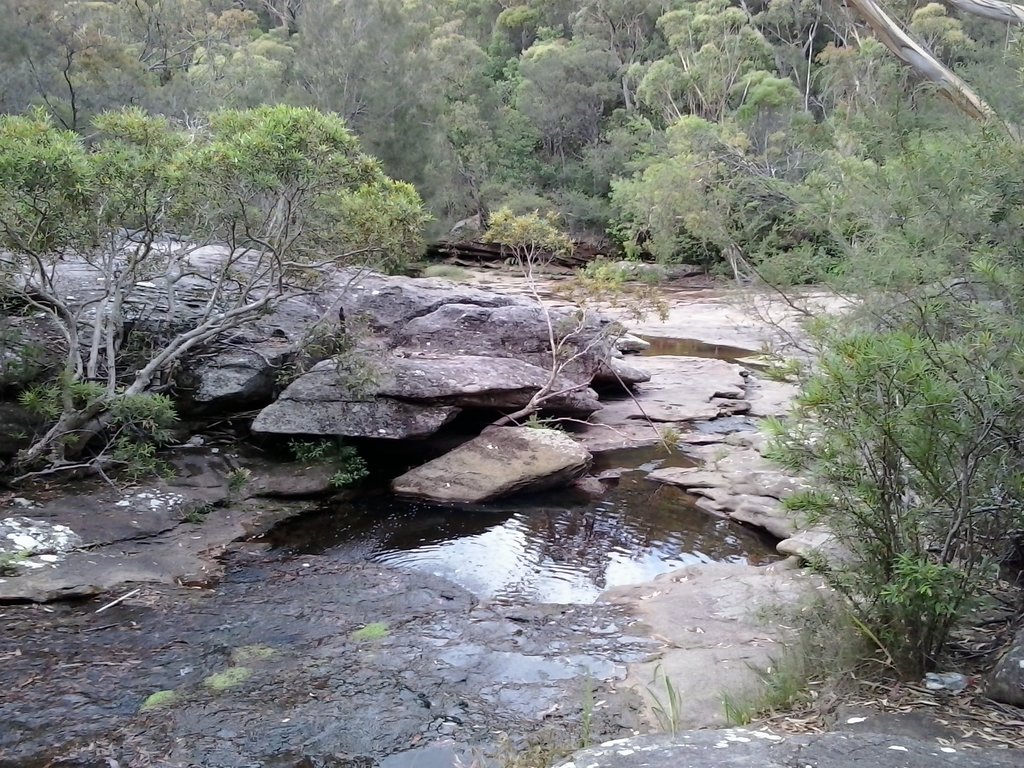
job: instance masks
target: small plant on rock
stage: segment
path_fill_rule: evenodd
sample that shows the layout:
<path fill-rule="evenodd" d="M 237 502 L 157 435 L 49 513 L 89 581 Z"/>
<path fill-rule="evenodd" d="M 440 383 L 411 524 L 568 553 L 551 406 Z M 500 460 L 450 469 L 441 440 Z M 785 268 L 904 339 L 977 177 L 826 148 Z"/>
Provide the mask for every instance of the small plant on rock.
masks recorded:
<path fill-rule="evenodd" d="M 296 461 L 307 463 L 328 464 L 336 466 L 337 470 L 331 477 L 330 483 L 332 487 L 340 489 L 354 484 L 366 477 L 368 470 L 365 462 L 354 447 L 345 444 L 339 439 L 334 440 L 293 440 L 289 442 L 289 447 Z"/>

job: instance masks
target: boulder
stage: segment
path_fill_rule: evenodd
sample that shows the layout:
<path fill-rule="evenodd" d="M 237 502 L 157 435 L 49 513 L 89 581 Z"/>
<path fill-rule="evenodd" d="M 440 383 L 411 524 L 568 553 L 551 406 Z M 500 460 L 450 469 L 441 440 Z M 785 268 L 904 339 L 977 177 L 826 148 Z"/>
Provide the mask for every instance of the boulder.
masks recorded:
<path fill-rule="evenodd" d="M 446 305 L 454 305 L 482 308 L 491 308 L 514 305 L 531 306 L 525 298 L 478 289 L 440 279 L 387 276 L 372 272 L 349 271 L 339 274 L 339 282 L 345 288 L 340 302 L 344 318 L 359 318 L 371 333 L 395 337 L 413 320 L 427 316 Z"/>
<path fill-rule="evenodd" d="M 988 676 L 985 693 L 991 699 L 1018 707 L 1024 707 L 1024 629 L 1020 629 L 1016 634 L 1010 646 L 992 671 Z"/>
<path fill-rule="evenodd" d="M 637 336 L 630 334 L 624 334 L 616 339 L 614 343 L 615 348 L 619 351 L 626 354 L 638 354 L 650 348 L 651 344 L 647 341 Z"/>
<path fill-rule="evenodd" d="M 574 309 L 541 307 L 532 298 L 477 289 L 443 280 L 396 277 L 354 272 L 342 272 L 339 321 L 358 341 L 359 354 L 370 359 L 368 376 L 346 377 L 343 359 L 321 362 L 290 385 L 275 402 L 264 408 L 252 425 L 255 432 L 275 434 L 311 434 L 402 439 L 427 436 L 447 424 L 462 408 L 513 411 L 527 405 L 537 392 L 548 385 L 551 373 L 550 320 L 560 334 L 572 330 L 564 355 L 573 359 L 553 384 L 562 394 L 543 403 L 547 411 L 585 418 L 602 408 L 590 384 L 614 352 L 612 335 L 605 332 L 612 320 L 589 315 L 581 327 Z M 254 367 L 247 362 L 235 367 L 228 362 L 229 371 L 219 371 L 213 379 L 236 395 L 250 378 Z M 650 378 L 645 372 L 617 361 L 613 362 L 628 386 Z M 359 379 L 357 387 L 349 379 Z"/>
<path fill-rule="evenodd" d="M 615 357 L 611 357 L 599 365 L 593 376 L 593 382 L 595 386 L 630 389 L 636 384 L 650 381 L 651 375 L 647 371 Z"/>
<path fill-rule="evenodd" d="M 252 431 L 259 433 L 295 435 L 293 434 L 402 439 L 421 438 L 431 435 L 456 416 L 460 410 L 456 407 L 422 405 L 385 397 L 375 397 L 353 389 L 333 361 L 323 361 L 290 384 L 276 401 L 262 410 L 252 424 Z"/>
<path fill-rule="evenodd" d="M 591 462 L 590 454 L 565 433 L 558 430 L 521 427 L 493 427 L 484 431 L 481 435 L 439 458 L 418 467 L 392 481 L 392 489 L 397 495 L 445 503 L 479 503 L 521 492 L 533 492 L 566 485 L 585 473 Z"/>
<path fill-rule="evenodd" d="M 291 498 L 305 498 L 326 495 L 336 491 L 331 480 L 339 468 L 330 462 L 318 463 L 280 463 L 268 461 L 248 462 L 249 476 L 242 490 L 244 497 Z"/>
<path fill-rule="evenodd" d="M 296 354 L 297 346 L 282 339 L 278 341 L 270 340 L 256 340 L 198 356 L 194 364 L 186 367 L 179 383 L 186 394 L 183 399 L 186 411 L 201 413 L 235 411 L 266 405 L 272 401 L 277 382 L 277 377 L 282 368 Z"/>
<path fill-rule="evenodd" d="M 415 317 L 397 329 L 392 341 L 398 347 L 431 354 L 480 355 L 499 357 L 514 357 L 544 368 L 550 367 L 550 349 L 548 317 L 536 303 L 519 297 L 505 297 L 516 302 L 492 306 L 469 304 L 447 303 L 427 313 Z M 612 351 L 611 334 L 602 339 L 606 325 L 612 321 L 590 315 L 582 328 L 577 329 L 577 320 L 572 310 L 552 308 L 550 318 L 558 333 L 572 332 L 572 339 L 566 342 L 564 356 L 577 356 L 564 372 L 588 383 Z"/>
<path fill-rule="evenodd" d="M 641 736 L 617 740 L 579 751 L 560 764 L 559 768 L 729 768 L 885 768 L 1019 768 L 1024 762 L 1024 755 L 1018 750 L 963 749 L 901 737 L 872 733 L 830 733 L 781 736 L 763 731 L 739 729 L 685 731 L 669 736 Z"/>
<path fill-rule="evenodd" d="M 487 357 L 476 355 L 456 355 L 437 357 L 397 357 L 391 359 L 383 376 L 384 380 L 377 385 L 377 394 L 385 396 L 437 405 L 452 405 L 465 408 L 517 409 L 527 404 L 533 396 L 547 384 L 550 374 L 548 370 L 515 358 Z M 591 414 L 602 407 L 592 389 L 584 388 L 553 398 L 545 404 L 547 409 L 584 416 Z M 554 383 L 554 391 L 562 391 L 578 386 L 562 377 Z"/>

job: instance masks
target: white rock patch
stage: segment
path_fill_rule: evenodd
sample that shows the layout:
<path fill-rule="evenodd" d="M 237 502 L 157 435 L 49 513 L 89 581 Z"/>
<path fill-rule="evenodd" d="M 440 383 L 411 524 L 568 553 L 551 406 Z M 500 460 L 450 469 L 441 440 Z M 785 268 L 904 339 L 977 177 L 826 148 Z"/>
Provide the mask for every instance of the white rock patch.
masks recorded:
<path fill-rule="evenodd" d="M 61 559 L 63 554 L 81 546 L 82 540 L 73 530 L 66 526 L 19 516 L 0 519 L 0 558 L 9 561 L 9 565 L 30 568 L 54 567 Z"/>

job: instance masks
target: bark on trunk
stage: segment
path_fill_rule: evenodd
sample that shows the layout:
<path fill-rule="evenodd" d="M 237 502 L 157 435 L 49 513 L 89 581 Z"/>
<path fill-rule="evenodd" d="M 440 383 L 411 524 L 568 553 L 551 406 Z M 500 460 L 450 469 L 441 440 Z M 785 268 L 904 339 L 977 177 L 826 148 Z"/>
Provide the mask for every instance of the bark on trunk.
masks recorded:
<path fill-rule="evenodd" d="M 1024 25 L 1024 6 L 993 0 L 947 0 L 949 4 L 962 12 L 998 21 L 1007 24 Z"/>
<path fill-rule="evenodd" d="M 935 85 L 941 94 L 963 112 L 974 119 L 984 121 L 999 118 L 994 111 L 971 87 L 937 59 L 932 53 L 908 36 L 892 18 L 888 16 L 874 0 L 848 0 L 849 5 L 863 18 L 879 41 L 903 62 L 914 70 L 919 76 Z M 988 0 L 956 0 L 957 8 L 962 3 L 966 5 L 1002 5 Z"/>

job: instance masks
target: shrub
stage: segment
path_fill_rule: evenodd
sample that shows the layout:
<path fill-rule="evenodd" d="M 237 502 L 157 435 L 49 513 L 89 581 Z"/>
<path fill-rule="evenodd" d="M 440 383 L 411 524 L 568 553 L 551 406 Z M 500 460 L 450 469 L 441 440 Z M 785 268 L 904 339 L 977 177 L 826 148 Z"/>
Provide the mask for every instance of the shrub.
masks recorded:
<path fill-rule="evenodd" d="M 867 330 L 846 319 L 819 339 L 824 348 L 817 369 L 804 381 L 794 420 L 769 422 L 774 439 L 771 457 L 812 479 L 812 488 L 787 499 L 787 506 L 832 529 L 848 554 L 844 560 L 821 565 L 828 582 L 843 595 L 867 634 L 877 641 L 900 671 L 915 676 L 935 664 L 953 625 L 996 575 L 1011 532 L 1024 525 L 1024 458 L 1018 436 L 1024 426 L 1024 403 L 1020 402 L 1017 383 L 1024 372 L 1024 353 L 1012 350 L 1019 340 L 968 324 L 948 339 L 927 326 Z"/>

